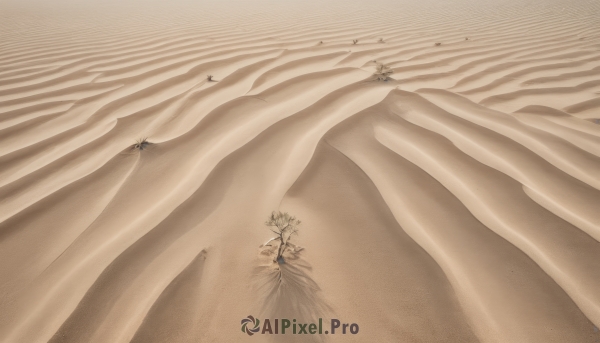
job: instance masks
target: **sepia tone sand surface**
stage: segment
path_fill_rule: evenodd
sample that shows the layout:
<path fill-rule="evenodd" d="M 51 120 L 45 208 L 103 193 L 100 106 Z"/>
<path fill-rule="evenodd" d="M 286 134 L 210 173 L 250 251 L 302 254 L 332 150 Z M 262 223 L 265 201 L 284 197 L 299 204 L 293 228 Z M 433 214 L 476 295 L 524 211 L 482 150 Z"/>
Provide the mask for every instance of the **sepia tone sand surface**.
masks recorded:
<path fill-rule="evenodd" d="M 600 3 L 595 0 L 466 0 L 446 1 L 372 0 L 74 1 L 1 0 L 0 5 L 0 343 L 117 342 L 600 342 L 600 122 Z M 305 324 L 335 318 L 361 327 L 357 335 L 245 335 L 239 322 L 250 314 L 258 318 L 289 318 Z M 286 255 L 286 263 L 277 267 L 263 244 L 273 235 L 263 223 L 272 211 L 287 211 L 303 221 L 292 241 L 304 250 Z M 395 70 L 389 81 L 377 81 L 372 77 L 378 62 Z M 140 151 L 130 146 L 145 136 L 150 143 Z"/>

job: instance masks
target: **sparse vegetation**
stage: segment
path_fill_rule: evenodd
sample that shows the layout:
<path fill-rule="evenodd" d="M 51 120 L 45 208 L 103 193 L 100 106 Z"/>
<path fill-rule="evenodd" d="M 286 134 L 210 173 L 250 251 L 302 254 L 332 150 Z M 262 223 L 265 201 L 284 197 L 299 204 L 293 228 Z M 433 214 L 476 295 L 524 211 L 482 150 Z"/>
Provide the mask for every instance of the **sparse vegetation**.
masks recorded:
<path fill-rule="evenodd" d="M 443 43 L 438 42 L 437 43 L 436 41 L 435 46 L 439 46 Z"/>
<path fill-rule="evenodd" d="M 213 75 L 207 75 L 207 80 L 208 82 L 212 82 L 213 80 Z"/>
<path fill-rule="evenodd" d="M 151 144 L 147 139 L 148 138 L 144 137 L 137 140 L 136 141 L 131 147 L 135 150 L 144 150 L 147 146 Z"/>
<path fill-rule="evenodd" d="M 377 63 L 376 71 L 373 76 L 375 76 L 377 81 L 387 81 L 390 79 L 390 75 L 393 74 L 393 70 L 388 66 L 382 63 Z"/>
<path fill-rule="evenodd" d="M 378 42 L 381 43 L 385 43 L 384 39 L 382 38 L 380 38 Z"/>
<path fill-rule="evenodd" d="M 274 210 L 265 224 L 276 236 L 265 243 L 263 246 L 271 246 L 271 242 L 279 241 L 279 244 L 276 255 L 273 262 L 281 263 L 285 263 L 283 256 L 287 249 L 292 249 L 297 252 L 300 249 L 290 242 L 291 236 L 297 234 L 298 230 L 297 228 L 301 221 L 287 213 L 275 212 Z"/>
<path fill-rule="evenodd" d="M 356 45 L 357 44 L 359 40 L 358 39 L 354 39 L 353 41 L 353 45 Z"/>
<path fill-rule="evenodd" d="M 465 40 L 469 40 L 468 36 L 467 38 L 466 36 Z"/>
<path fill-rule="evenodd" d="M 322 42 L 324 41 L 321 41 L 320 40 L 319 45 L 324 43 Z"/>

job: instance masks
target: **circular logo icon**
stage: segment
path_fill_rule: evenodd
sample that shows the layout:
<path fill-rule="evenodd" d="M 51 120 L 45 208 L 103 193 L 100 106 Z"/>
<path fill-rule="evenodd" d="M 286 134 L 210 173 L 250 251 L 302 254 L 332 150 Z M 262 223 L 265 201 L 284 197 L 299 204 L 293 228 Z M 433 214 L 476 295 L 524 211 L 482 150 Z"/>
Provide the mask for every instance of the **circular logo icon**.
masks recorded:
<path fill-rule="evenodd" d="M 253 316 L 249 315 L 248 317 L 243 319 L 241 322 L 241 331 L 246 333 L 250 336 L 251 336 L 256 333 L 258 333 L 260 329 L 259 324 L 260 324 L 260 320 L 253 317 Z M 250 326 L 254 326 L 251 329 Z"/>

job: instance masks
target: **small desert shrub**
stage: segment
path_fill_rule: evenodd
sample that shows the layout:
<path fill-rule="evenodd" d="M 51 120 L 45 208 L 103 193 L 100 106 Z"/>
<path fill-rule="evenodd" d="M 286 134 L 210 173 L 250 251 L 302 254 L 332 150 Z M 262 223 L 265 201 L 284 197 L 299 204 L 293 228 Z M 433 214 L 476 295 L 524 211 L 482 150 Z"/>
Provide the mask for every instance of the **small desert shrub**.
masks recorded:
<path fill-rule="evenodd" d="M 443 43 L 438 42 L 434 44 L 436 45 L 434 46 L 439 46 Z"/>
<path fill-rule="evenodd" d="M 144 150 L 147 146 L 151 144 L 147 139 L 148 138 L 144 137 L 137 140 L 136 141 L 131 147 L 132 149 L 137 150 Z"/>
<path fill-rule="evenodd" d="M 381 43 L 385 43 L 384 39 L 382 38 L 380 38 L 378 42 Z"/>
<path fill-rule="evenodd" d="M 320 40 L 319 45 L 324 43 L 322 42 L 324 41 L 321 41 Z"/>
<path fill-rule="evenodd" d="M 393 70 L 388 66 L 383 64 L 384 63 L 377 63 L 376 71 L 373 76 L 375 76 L 377 81 L 388 81 L 391 74 L 393 74 Z"/>
<path fill-rule="evenodd" d="M 295 252 L 298 248 L 289 242 L 292 235 L 297 234 L 298 230 L 296 226 L 300 225 L 301 221 L 287 213 L 277 212 L 274 211 L 269 217 L 265 224 L 276 236 L 262 246 L 269 246 L 272 241 L 279 241 L 279 245 L 278 250 L 273 262 L 284 263 L 283 255 L 287 249 L 293 249 Z"/>
<path fill-rule="evenodd" d="M 354 39 L 353 41 L 353 45 L 356 45 L 357 44 L 359 40 L 358 39 Z"/>
<path fill-rule="evenodd" d="M 208 82 L 212 82 L 213 80 L 213 76 L 211 75 L 207 75 L 207 80 Z"/>
<path fill-rule="evenodd" d="M 467 38 L 466 36 L 465 40 L 469 40 L 468 36 Z"/>

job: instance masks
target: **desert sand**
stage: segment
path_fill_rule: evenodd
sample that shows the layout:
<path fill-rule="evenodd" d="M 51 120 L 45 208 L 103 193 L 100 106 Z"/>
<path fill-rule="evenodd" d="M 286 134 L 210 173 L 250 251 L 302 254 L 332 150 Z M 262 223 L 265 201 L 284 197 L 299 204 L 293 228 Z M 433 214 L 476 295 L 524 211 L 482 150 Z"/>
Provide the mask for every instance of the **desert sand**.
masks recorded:
<path fill-rule="evenodd" d="M 595 0 L 464 0 L 448 1 L 370 0 L 74 1 L 1 0 L 0 5 L 0 343 L 121 342 L 600 342 L 600 3 Z M 259 318 L 287 318 L 307 322 L 336 318 L 361 327 L 356 335 L 248 335 L 240 330 L 240 321 L 250 315 Z M 273 236 L 264 223 L 272 211 L 290 212 L 302 221 L 291 241 L 303 249 L 285 254 L 285 264 L 273 263 L 265 242 Z M 390 80 L 376 80 L 373 75 L 379 62 L 394 70 Z M 149 142 L 140 150 L 131 146 L 144 137 Z"/>

